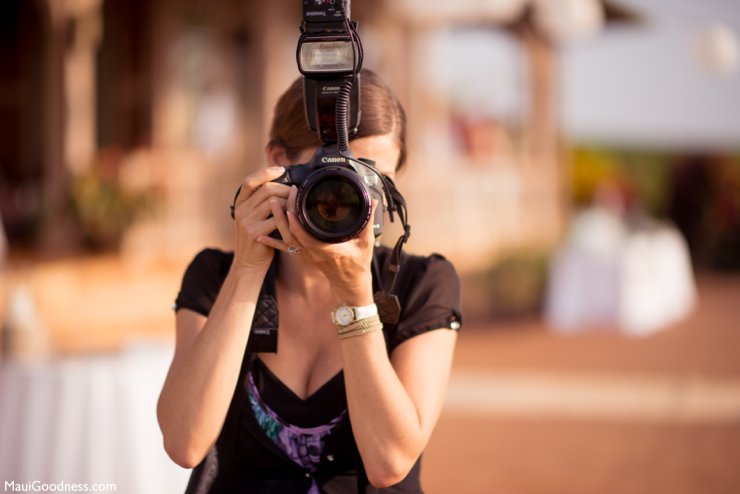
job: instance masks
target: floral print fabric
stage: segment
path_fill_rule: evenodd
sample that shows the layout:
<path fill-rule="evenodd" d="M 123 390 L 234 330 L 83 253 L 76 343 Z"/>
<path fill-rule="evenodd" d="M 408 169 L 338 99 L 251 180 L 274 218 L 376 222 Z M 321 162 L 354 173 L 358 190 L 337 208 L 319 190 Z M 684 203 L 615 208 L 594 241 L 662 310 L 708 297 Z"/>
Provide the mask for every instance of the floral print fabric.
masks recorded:
<path fill-rule="evenodd" d="M 314 427 L 300 427 L 286 422 L 280 417 L 267 405 L 263 402 L 251 372 L 249 372 L 247 388 L 249 403 L 259 425 L 265 433 L 290 459 L 303 468 L 311 472 L 315 471 L 320 461 L 326 438 L 336 426 L 347 414 L 346 409 L 328 423 Z M 314 481 L 308 494 L 318 494 L 319 490 Z"/>

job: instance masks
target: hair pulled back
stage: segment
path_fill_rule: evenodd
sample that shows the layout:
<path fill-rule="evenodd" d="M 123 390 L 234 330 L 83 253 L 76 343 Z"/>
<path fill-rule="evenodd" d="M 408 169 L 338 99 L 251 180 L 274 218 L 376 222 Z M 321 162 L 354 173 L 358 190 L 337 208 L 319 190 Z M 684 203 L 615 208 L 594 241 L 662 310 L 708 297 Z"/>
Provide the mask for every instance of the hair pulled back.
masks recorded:
<path fill-rule="evenodd" d="M 395 136 L 400 150 L 399 159 L 395 170 L 401 170 L 406 161 L 407 152 L 406 145 L 406 116 L 402 106 L 394 94 L 375 72 L 364 68 L 361 72 L 360 104 L 361 116 L 357 133 L 349 138 L 350 140 L 364 137 L 391 134 Z M 299 76 L 279 99 L 275 107 L 270 133 L 270 145 L 280 146 L 285 150 L 287 158 L 292 161 L 296 160 L 305 149 L 321 146 L 321 142 L 316 132 L 309 129 L 304 111 L 303 78 Z"/>

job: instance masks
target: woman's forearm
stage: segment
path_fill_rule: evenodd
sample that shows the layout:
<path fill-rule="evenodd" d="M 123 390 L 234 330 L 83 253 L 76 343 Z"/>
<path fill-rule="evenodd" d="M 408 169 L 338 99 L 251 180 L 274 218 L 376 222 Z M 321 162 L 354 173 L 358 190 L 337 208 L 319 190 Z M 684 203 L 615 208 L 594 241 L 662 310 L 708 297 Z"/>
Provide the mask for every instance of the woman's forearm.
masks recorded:
<path fill-rule="evenodd" d="M 340 340 L 348 405 L 354 435 L 369 479 L 375 486 L 392 485 L 403 478 L 421 453 L 426 442 L 418 411 L 391 364 L 382 331 Z M 369 276 L 359 278 L 357 285 L 350 287 L 334 287 L 334 294 L 337 301 L 351 305 L 362 306 L 372 302 L 372 285 Z"/>
<path fill-rule="evenodd" d="M 227 276 L 206 322 L 192 341 L 179 333 L 175 355 L 158 402 L 157 413 L 167 452 L 181 466 L 191 468 L 200 462 L 216 439 L 224 422 L 237 382 L 259 293 L 266 272 L 232 269 Z M 197 331 L 197 328 L 178 328 L 178 332 Z M 178 326 L 189 323 L 178 322 Z"/>
<path fill-rule="evenodd" d="M 387 356 L 385 341 L 381 331 L 367 335 L 345 339 L 341 342 L 348 407 L 353 431 L 369 480 L 378 487 L 392 485 L 403 479 L 421 453 L 427 441 L 416 407 L 398 377 Z"/>

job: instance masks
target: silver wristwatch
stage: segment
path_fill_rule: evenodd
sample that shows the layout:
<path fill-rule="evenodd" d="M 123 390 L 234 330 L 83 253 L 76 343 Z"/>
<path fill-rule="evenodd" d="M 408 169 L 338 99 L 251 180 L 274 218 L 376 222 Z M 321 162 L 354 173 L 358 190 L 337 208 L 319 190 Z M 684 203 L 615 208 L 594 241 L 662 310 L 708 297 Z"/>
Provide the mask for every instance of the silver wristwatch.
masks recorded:
<path fill-rule="evenodd" d="M 333 323 L 338 326 L 342 327 L 347 326 L 353 323 L 378 314 L 378 310 L 377 305 L 374 303 L 366 306 L 354 307 L 342 305 L 331 313 Z"/>

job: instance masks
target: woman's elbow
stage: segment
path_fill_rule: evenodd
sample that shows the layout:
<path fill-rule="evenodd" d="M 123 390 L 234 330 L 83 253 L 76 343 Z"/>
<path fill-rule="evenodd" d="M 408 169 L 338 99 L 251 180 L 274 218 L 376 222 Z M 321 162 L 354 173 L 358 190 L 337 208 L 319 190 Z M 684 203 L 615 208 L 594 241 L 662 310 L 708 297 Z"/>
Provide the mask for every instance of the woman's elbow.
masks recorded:
<path fill-rule="evenodd" d="M 386 488 L 394 485 L 404 480 L 415 463 L 415 459 L 398 459 L 394 461 L 387 460 L 375 465 L 370 465 L 366 466 L 366 472 L 369 483 L 377 488 Z"/>
<path fill-rule="evenodd" d="M 195 468 L 203 459 L 207 453 L 207 449 L 204 453 L 203 449 L 187 445 L 179 444 L 172 440 L 170 440 L 165 436 L 163 441 L 165 451 L 172 461 L 183 468 L 190 469 Z"/>
<path fill-rule="evenodd" d="M 191 469 L 198 465 L 206 455 L 209 448 L 200 446 L 176 431 L 168 421 L 161 415 L 161 409 L 158 409 L 158 419 L 163 439 L 163 443 L 164 449 L 168 456 L 178 465 L 184 468 Z M 170 427 L 166 426 L 169 423 Z"/>
<path fill-rule="evenodd" d="M 384 489 L 392 486 L 402 481 L 405 477 L 405 475 L 386 474 L 378 476 L 372 476 L 368 473 L 368 480 L 371 485 L 376 488 L 380 489 Z"/>

